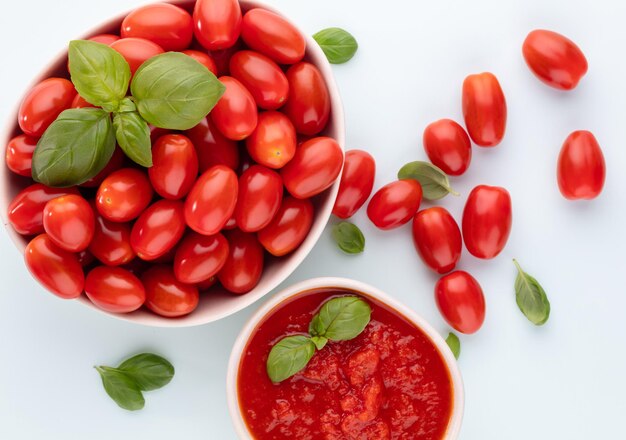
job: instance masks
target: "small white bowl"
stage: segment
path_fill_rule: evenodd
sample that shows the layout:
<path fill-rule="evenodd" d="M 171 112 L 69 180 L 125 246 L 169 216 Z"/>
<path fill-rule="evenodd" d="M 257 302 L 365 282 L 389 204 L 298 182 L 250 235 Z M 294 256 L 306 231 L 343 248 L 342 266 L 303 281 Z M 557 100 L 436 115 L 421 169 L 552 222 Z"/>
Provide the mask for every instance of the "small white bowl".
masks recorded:
<path fill-rule="evenodd" d="M 445 341 L 433 327 L 415 312 L 406 306 L 380 290 L 359 281 L 343 278 L 326 277 L 306 280 L 289 287 L 276 294 L 262 305 L 249 319 L 238 336 L 232 349 L 228 365 L 226 387 L 229 411 L 238 439 L 245 440 L 253 438 L 247 427 L 242 414 L 238 396 L 237 380 L 242 355 L 252 334 L 260 322 L 278 306 L 286 300 L 301 293 L 312 290 L 325 289 L 343 289 L 353 291 L 366 297 L 370 297 L 392 308 L 406 318 L 426 334 L 442 356 L 451 378 L 453 394 L 453 405 L 452 412 L 444 438 L 448 440 L 455 440 L 459 437 L 464 409 L 464 390 L 461 374 L 453 354 Z"/>

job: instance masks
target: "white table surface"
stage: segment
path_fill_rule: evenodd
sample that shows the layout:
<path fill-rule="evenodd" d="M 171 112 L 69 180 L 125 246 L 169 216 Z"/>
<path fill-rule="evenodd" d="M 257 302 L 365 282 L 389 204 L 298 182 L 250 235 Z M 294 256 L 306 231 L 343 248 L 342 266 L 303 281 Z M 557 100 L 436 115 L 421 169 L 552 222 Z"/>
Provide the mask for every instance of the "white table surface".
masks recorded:
<path fill-rule="evenodd" d="M 466 410 L 461 439 L 492 440 L 623 438 L 626 382 L 624 257 L 626 214 L 626 62 L 624 56 L 626 2 L 587 2 L 566 0 L 472 1 L 270 0 L 310 34 L 329 25 L 350 29 L 361 46 L 353 61 L 334 68 L 345 106 L 348 148 L 363 148 L 375 155 L 378 167 L 376 186 L 389 182 L 403 163 L 425 157 L 420 141 L 424 125 L 443 116 L 461 120 L 461 82 L 467 74 L 489 69 L 497 75 L 507 96 L 509 115 L 506 137 L 495 149 L 475 148 L 471 169 L 452 183 L 464 196 L 441 202 L 459 219 L 468 190 L 480 183 L 503 185 L 511 191 L 514 207 L 513 231 L 505 251 L 493 261 L 479 261 L 465 252 L 458 267 L 472 272 L 483 286 L 489 307 L 482 331 L 470 337 L 462 336 L 461 366 L 466 386 Z M 31 278 L 4 230 L 0 231 L 0 438 L 5 440 L 154 439 L 234 439 L 226 404 L 225 389 L 226 364 L 234 338 L 255 305 L 223 321 L 201 327 L 171 330 L 142 327 L 103 316 L 76 303 L 59 300 L 39 287 Z M 4 4 L 0 16 L 0 39 L 3 59 L 0 70 L 0 121 L 8 119 L 28 83 L 68 41 L 122 11 L 147 2 L 142 0 L 74 1 L 29 0 Z M 434 305 L 432 290 L 437 278 L 420 263 L 411 243 L 410 225 L 391 232 L 375 231 L 361 211 L 354 219 L 367 236 L 366 252 L 359 256 L 345 256 L 336 249 L 327 230 L 313 252 L 286 283 L 317 276 L 342 276 L 356 278 L 382 288 L 412 307 L 445 335 L 449 330 Z M 562 32 L 577 41 L 588 58 L 590 70 L 576 91 L 562 94 L 543 85 L 525 67 L 520 48 L 527 31 L 544 27 Z M 146 409 L 133 413 L 120 410 L 104 393 L 93 364 L 113 364 L 141 350 L 164 354 L 176 366 L 176 377 L 167 388 L 146 394 Z M 565 202 L 557 188 L 555 170 L 558 151 L 565 137 L 575 129 L 592 129 L 604 150 L 609 173 L 603 194 L 595 202 Z M 521 314 L 515 305 L 513 256 L 544 285 L 552 304 L 552 314 L 546 326 L 535 328 Z"/>

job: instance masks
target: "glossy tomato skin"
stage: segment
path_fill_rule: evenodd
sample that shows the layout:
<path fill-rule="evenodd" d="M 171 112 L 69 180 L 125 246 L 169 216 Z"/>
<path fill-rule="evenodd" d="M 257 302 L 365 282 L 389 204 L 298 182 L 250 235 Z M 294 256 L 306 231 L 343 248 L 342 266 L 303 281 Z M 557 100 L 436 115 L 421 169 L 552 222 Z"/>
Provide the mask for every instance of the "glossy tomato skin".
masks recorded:
<path fill-rule="evenodd" d="M 77 253 L 86 250 L 93 238 L 95 226 L 95 216 L 93 210 L 89 204 L 82 196 L 69 194 L 51 200 L 44 206 L 43 221 L 44 228 L 49 237 L 56 245 L 65 250 Z"/>
<path fill-rule="evenodd" d="M 133 226 L 130 238 L 130 242 L 133 250 L 139 258 L 149 261 L 154 260 L 168 253 L 179 241 L 183 235 L 185 230 L 184 207 L 183 202 L 176 200 L 159 200 L 145 210 L 139 217 Z"/>
<path fill-rule="evenodd" d="M 283 194 L 283 185 L 281 177 L 277 172 L 260 165 L 253 165 L 242 174 L 239 179 L 239 191 L 235 213 L 236 223 L 239 228 L 245 232 L 255 232 L 261 230 L 269 224 L 280 207 Z"/>
<path fill-rule="evenodd" d="M 497 78 L 491 72 L 469 75 L 463 82 L 462 104 L 465 124 L 470 137 L 478 146 L 489 147 L 498 145 L 504 137 L 507 117 L 507 107 L 505 97 Z"/>
<path fill-rule="evenodd" d="M 522 51 L 525 61 L 531 70 L 541 81 L 550 86 L 562 90 L 570 90 L 575 88 L 588 69 L 588 63 L 583 53 L 575 43 L 563 35 L 547 30 L 533 30 L 528 35 L 523 44 Z"/>
<path fill-rule="evenodd" d="M 267 167 L 275 169 L 281 168 L 289 162 L 295 155 L 297 139 L 295 129 L 289 118 L 282 113 L 275 111 L 267 111 L 259 114 L 258 123 L 255 130 L 246 140 L 247 151 L 256 162 Z"/>
<path fill-rule="evenodd" d="M 422 190 L 420 185 L 417 181 L 410 179 L 392 182 L 384 186 L 376 192 L 370 201 L 367 208 L 367 215 L 374 225 L 380 229 L 385 230 L 394 229 L 407 223 L 415 214 L 419 208 L 422 198 Z"/>
<path fill-rule="evenodd" d="M 368 153 L 362 150 L 351 150 L 346 152 L 343 170 L 338 193 L 332 213 L 341 219 L 346 219 L 354 215 L 367 200 L 372 192 L 375 176 L 376 167 L 374 158 Z"/>
<path fill-rule="evenodd" d="M 27 177 L 31 177 L 32 167 L 32 156 L 39 139 L 25 135 L 18 135 L 10 140 L 6 147 L 5 160 L 7 167 L 13 172 L 19 175 Z"/>
<path fill-rule="evenodd" d="M 124 168 L 111 173 L 101 184 L 96 195 L 96 207 L 99 213 L 108 220 L 118 222 L 127 222 L 139 216 L 150 203 L 153 196 L 153 191 L 150 181 L 145 172 L 132 168 Z"/>
<path fill-rule="evenodd" d="M 229 251 L 226 262 L 221 270 L 218 274 L 218 278 L 223 287 L 232 293 L 239 294 L 247 293 L 257 285 L 262 275 L 264 263 L 264 251 L 255 234 L 248 233 L 236 229 L 225 233 L 226 237 L 229 243 Z"/>
<path fill-rule="evenodd" d="M 423 262 L 431 269 L 439 274 L 443 274 L 449 272 L 454 269 L 461 255 L 462 247 L 462 241 L 461 232 L 456 222 L 449 212 L 445 208 L 439 207 L 431 207 L 418 212 L 413 219 L 412 230 L 413 239 L 415 247 Z"/>
<path fill-rule="evenodd" d="M 304 38 L 294 26 L 282 17 L 270 11 L 258 8 L 255 8 L 248 11 L 243 18 L 241 30 L 241 36 L 243 40 L 250 48 L 267 56 L 279 64 L 293 64 L 301 60 L 304 56 L 306 45 Z"/>
<path fill-rule="evenodd" d="M 130 241 L 131 228 L 129 223 L 121 223 L 109 221 L 96 213 L 96 217 L 94 235 L 88 249 L 94 257 L 104 264 L 110 266 L 117 266 L 129 263 L 136 255 L 132 248 Z"/>
<path fill-rule="evenodd" d="M 309 198 L 322 192 L 333 184 L 341 171 L 343 164 L 343 153 L 340 146 L 334 139 L 327 137 L 317 137 L 306 141 L 297 148 L 296 153 L 291 161 L 281 169 L 281 174 L 285 186 L 291 195 L 299 199 Z"/>
<path fill-rule="evenodd" d="M 587 199 L 594 199 L 601 193 L 606 179 L 606 164 L 601 148 L 594 135 L 588 131 L 581 130 L 573 132 L 566 138 L 559 155 L 557 169 L 557 179 L 559 188 L 562 195 L 568 200 Z"/>
<path fill-rule="evenodd" d="M 217 68 L 215 62 L 211 56 L 207 53 L 196 50 L 185 50 L 181 52 L 189 56 L 197 61 L 204 66 L 215 75 L 217 75 Z"/>
<path fill-rule="evenodd" d="M 306 62 L 301 62 L 290 67 L 286 74 L 289 85 L 289 95 L 286 104 L 282 110 L 291 120 L 299 134 L 310 136 L 320 133 L 326 126 L 328 122 L 331 108 L 330 103 L 330 95 L 322 74 L 313 64 Z"/>
<path fill-rule="evenodd" d="M 423 138 L 423 142 L 424 148 L 431 162 L 449 175 L 456 176 L 462 175 L 468 168 L 470 164 L 472 155 L 471 144 L 468 134 L 459 124 L 452 120 L 448 119 L 442 119 L 428 125 L 424 131 Z"/>
<path fill-rule="evenodd" d="M 145 271 L 142 277 L 142 281 L 144 285 L 146 293 L 146 300 L 145 304 L 150 310 L 159 315 L 166 317 L 178 317 L 186 315 L 196 309 L 199 301 L 199 294 L 196 286 L 182 283 L 175 278 L 172 268 L 168 266 L 155 266 Z"/>
<path fill-rule="evenodd" d="M 224 165 L 234 170 L 239 167 L 240 157 L 239 150 L 237 142 L 227 138 L 218 130 L 210 118 L 205 118 L 196 126 L 184 133 L 191 141 L 195 147 L 199 163 L 199 172 L 202 173 L 216 165 Z"/>
<path fill-rule="evenodd" d="M 148 173 L 150 181 L 154 189 L 161 197 L 174 200 L 184 197 L 189 191 L 193 185 L 198 174 L 199 165 L 196 150 L 189 138 L 179 134 L 169 134 L 159 138 L 152 148 L 152 154 L 153 166 L 148 169 Z"/>
<path fill-rule="evenodd" d="M 465 334 L 471 334 L 477 332 L 481 327 L 484 321 L 486 309 L 485 301 L 482 289 L 479 283 L 468 273 L 464 271 L 456 271 L 442 277 L 436 284 L 435 289 L 435 299 L 440 312 L 448 324 L 458 331 Z"/>
<path fill-rule="evenodd" d="M 280 208 L 270 223 L 263 229 L 258 232 L 258 238 L 263 247 L 271 254 L 278 257 L 286 255 L 297 249 L 307 236 L 311 228 L 313 221 L 314 210 L 312 202 L 308 199 L 298 199 L 288 196 L 284 198 Z"/>
<path fill-rule="evenodd" d="M 173 268 L 176 279 L 183 283 L 194 284 L 204 282 L 215 276 L 221 269 L 225 263 L 228 255 L 229 246 L 225 237 L 219 233 L 211 236 L 207 236 L 191 232 L 181 242 L 177 248 L 174 260 Z"/>
<path fill-rule="evenodd" d="M 511 230 L 512 222 L 512 205 L 510 196 L 507 190 L 501 187 L 479 185 L 473 189 L 467 199 L 463 213 L 462 225 L 463 237 L 466 247 L 471 254 L 478 258 L 487 259 L 493 258 L 499 254 L 506 244 Z"/>
<path fill-rule="evenodd" d="M 141 7 L 136 9 L 126 16 L 121 25 L 121 34 L 122 38 L 134 37 L 147 39 L 157 44 L 165 51 L 181 51 L 187 48 L 191 43 L 193 36 L 193 24 L 192 19 L 189 13 L 181 8 L 167 3 L 156 3 Z"/>
<path fill-rule="evenodd" d="M 130 38 L 122 38 L 112 43 L 110 46 L 121 54 L 129 64 L 132 74 L 134 74 L 141 65 L 150 58 L 165 52 L 159 45 L 149 40 L 142 38 L 128 37 Z"/>
<path fill-rule="evenodd" d="M 244 139 L 250 135 L 256 127 L 258 118 L 256 103 L 248 90 L 237 80 L 228 76 L 222 76 L 219 79 L 226 88 L 225 92 L 211 112 L 209 116 L 217 128 L 226 138 L 237 141 Z"/>
<path fill-rule="evenodd" d="M 108 312 L 115 313 L 129 313 L 135 311 L 143 305 L 146 296 L 144 287 L 140 280 L 131 272 L 125 269 L 118 267 L 98 266 L 90 271 L 87 276 L 85 282 L 85 292 L 87 296 L 97 307 Z"/>
<path fill-rule="evenodd" d="M 242 41 L 238 39 L 234 46 L 221 50 L 213 50 L 209 52 L 211 56 L 215 62 L 217 68 L 218 76 L 226 76 L 230 75 L 230 60 L 238 51 L 246 49 Z"/>
<path fill-rule="evenodd" d="M 95 176 L 91 179 L 79 185 L 80 187 L 91 188 L 99 187 L 102 182 L 107 177 L 112 173 L 120 169 L 125 164 L 126 157 L 120 147 L 116 147 L 112 157 L 102 171 Z"/>
<path fill-rule="evenodd" d="M 243 50 L 236 53 L 231 57 L 229 65 L 231 75 L 242 83 L 250 92 L 259 108 L 267 110 L 275 110 L 281 107 L 287 101 L 289 90 L 289 84 L 286 76 L 278 64 L 268 57 L 260 53 L 248 50 Z"/>
<path fill-rule="evenodd" d="M 92 41 L 107 45 L 110 45 L 121 38 L 117 35 L 111 34 L 100 34 L 92 37 L 88 38 L 89 41 Z"/>
<path fill-rule="evenodd" d="M 219 50 L 228 48 L 234 45 L 239 37 L 241 29 L 242 15 L 238 0 L 198 0 L 195 5 L 193 14 L 194 30 L 195 37 L 202 46 L 209 50 Z"/>
<path fill-rule="evenodd" d="M 18 122 L 21 129 L 27 136 L 40 137 L 45 132 L 48 127 L 58 116 L 63 111 L 70 108 L 76 93 L 74 86 L 69 80 L 62 78 L 49 78 L 39 83 L 29 91 L 20 106 L 18 113 Z"/>
<path fill-rule="evenodd" d="M 47 290 L 64 299 L 72 299 L 80 296 L 84 287 L 84 275 L 82 267 L 76 255 L 60 248 L 54 244 L 46 234 L 41 234 L 31 240 L 26 247 L 24 256 L 26 265 L 33 277 L 39 281 Z"/>

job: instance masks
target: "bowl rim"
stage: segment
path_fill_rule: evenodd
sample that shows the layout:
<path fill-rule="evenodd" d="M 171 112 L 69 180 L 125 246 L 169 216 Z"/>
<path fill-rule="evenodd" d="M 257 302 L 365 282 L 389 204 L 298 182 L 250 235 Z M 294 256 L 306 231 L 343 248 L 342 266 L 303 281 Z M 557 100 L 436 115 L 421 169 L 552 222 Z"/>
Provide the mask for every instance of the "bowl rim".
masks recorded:
<path fill-rule="evenodd" d="M 425 333 L 441 355 L 449 372 L 452 384 L 453 394 L 453 407 L 444 440 L 455 440 L 459 437 L 464 411 L 464 388 L 462 376 L 457 362 L 451 350 L 441 335 L 421 316 L 403 303 L 377 288 L 357 280 L 339 277 L 320 277 L 302 281 L 287 287 L 274 295 L 258 308 L 243 326 L 234 343 L 231 352 L 227 368 L 226 387 L 228 408 L 235 431 L 240 440 L 253 439 L 242 416 L 237 386 L 238 373 L 242 355 L 251 335 L 261 321 L 281 304 L 287 300 L 304 292 L 316 289 L 335 288 L 353 290 L 365 296 L 369 296 L 388 306 L 400 314 Z"/>

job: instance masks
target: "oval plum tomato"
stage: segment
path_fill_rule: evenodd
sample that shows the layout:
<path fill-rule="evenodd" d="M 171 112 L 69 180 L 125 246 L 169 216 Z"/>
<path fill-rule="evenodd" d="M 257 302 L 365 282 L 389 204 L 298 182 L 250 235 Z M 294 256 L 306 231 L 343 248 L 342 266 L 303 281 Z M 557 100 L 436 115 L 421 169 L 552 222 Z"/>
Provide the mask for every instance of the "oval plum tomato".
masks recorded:
<path fill-rule="evenodd" d="M 380 229 L 387 230 L 396 228 L 408 222 L 415 214 L 419 208 L 422 197 L 422 192 L 421 185 L 415 180 L 408 179 L 392 182 L 384 186 L 376 192 L 370 201 L 367 208 L 367 215 L 374 225 Z"/>
<path fill-rule="evenodd" d="M 253 132 L 257 125 L 258 116 L 256 104 L 250 92 L 237 80 L 231 77 L 225 76 L 218 78 L 226 88 L 224 93 L 209 115 L 211 119 L 220 132 L 227 138 L 238 141 L 246 138 Z"/>
<path fill-rule="evenodd" d="M 228 255 L 229 246 L 225 237 L 220 233 L 210 236 L 203 235 L 192 232 L 183 239 L 178 247 L 175 254 L 173 267 L 176 278 L 181 282 L 191 284 L 203 282 L 215 276 L 221 269 L 225 263 Z"/>
<path fill-rule="evenodd" d="M 54 244 L 47 234 L 41 234 L 31 240 L 26 247 L 24 256 L 26 265 L 32 275 L 36 279 L 47 289 L 56 295 L 64 299 L 71 299 L 79 297 L 83 291 L 84 283 L 84 275 L 82 267 L 76 255 L 60 248 Z"/>
<path fill-rule="evenodd" d="M 284 198 L 280 208 L 268 226 L 258 232 L 258 238 L 260 242 L 267 251 L 273 255 L 279 257 L 288 254 L 298 248 L 307 236 L 311 228 L 313 221 L 314 210 L 312 202 L 308 199 L 297 199 L 289 196 Z"/>
<path fill-rule="evenodd" d="M 149 40 L 142 38 L 132 38 L 123 38 L 114 42 L 109 46 L 121 54 L 129 64 L 131 70 L 131 74 L 134 74 L 139 67 L 147 60 L 155 56 L 166 52 L 159 45 Z"/>
<path fill-rule="evenodd" d="M 215 165 L 200 176 L 192 188 L 185 202 L 184 211 L 185 221 L 190 228 L 203 235 L 213 235 L 220 231 L 233 214 L 236 205 L 238 192 L 238 181 L 237 176 L 233 170 L 223 165 Z"/>
<path fill-rule="evenodd" d="M 237 294 L 247 293 L 257 285 L 261 277 L 263 271 L 264 261 L 263 248 L 260 244 L 255 234 L 248 233 L 235 229 L 226 233 L 226 237 L 229 243 L 229 251 L 225 264 L 218 274 L 218 278 L 223 287 L 230 292 Z"/>
<path fill-rule="evenodd" d="M 462 247 L 462 239 L 460 230 L 455 220 L 445 208 L 439 207 L 431 207 L 418 212 L 413 219 L 412 230 L 414 245 L 423 262 L 431 269 L 440 274 L 446 273 L 454 269 L 461 255 Z"/>
<path fill-rule="evenodd" d="M 132 248 L 130 243 L 131 227 L 129 223 L 123 223 L 111 222 L 96 214 L 95 228 L 93 237 L 88 249 L 99 261 L 109 266 L 116 266 L 125 264 L 134 259 L 136 255 Z"/>
<path fill-rule="evenodd" d="M 236 141 L 231 140 L 225 137 L 215 126 L 210 118 L 205 118 L 197 125 L 184 133 L 191 141 L 195 147 L 199 163 L 199 172 L 202 173 L 216 165 L 224 165 L 234 170 L 239 167 L 240 158 L 239 149 Z"/>
<path fill-rule="evenodd" d="M 436 284 L 435 289 L 435 299 L 440 312 L 448 324 L 461 333 L 470 334 L 474 333 L 480 329 L 484 321 L 486 306 L 482 288 L 475 278 L 465 271 L 456 271 L 442 277 Z"/>
<path fill-rule="evenodd" d="M 533 73 L 543 82 L 552 87 L 563 90 L 570 90 L 575 88 L 588 69 L 588 63 L 583 53 L 575 43 L 563 35 L 547 30 L 533 30 L 528 35 L 523 44 L 522 50 L 525 61 Z"/>
<path fill-rule="evenodd" d="M 217 75 L 217 68 L 215 62 L 212 57 L 208 54 L 197 50 L 185 50 L 181 52 L 187 55 L 206 67 L 210 71 L 215 75 Z"/>
<path fill-rule="evenodd" d="M 213 276 L 208 279 L 204 281 L 197 283 L 196 285 L 200 292 L 203 292 L 208 290 L 216 284 L 218 280 L 217 276 Z"/>
<path fill-rule="evenodd" d="M 177 134 L 172 134 L 160 137 L 152 148 L 152 154 L 153 166 L 148 169 L 148 174 L 153 187 L 158 194 L 167 199 L 179 199 L 185 196 L 189 191 L 193 185 L 197 177 L 199 168 L 197 155 L 193 144 L 187 137 Z"/>
<path fill-rule="evenodd" d="M 27 177 L 31 177 L 32 167 L 32 156 L 39 139 L 25 135 L 18 135 L 10 140 L 6 147 L 5 160 L 7 167 L 13 172 L 19 175 Z"/>
<path fill-rule="evenodd" d="M 129 313 L 134 311 L 142 306 L 146 298 L 144 286 L 139 279 L 131 272 L 125 269 L 117 267 L 100 266 L 91 270 L 88 274 L 85 281 L 85 292 L 87 296 L 97 307 L 108 312 L 115 313 Z"/>
<path fill-rule="evenodd" d="M 149 261 L 154 260 L 164 255 L 174 247 L 182 237 L 185 231 L 184 210 L 183 202 L 175 200 L 159 200 L 145 210 L 139 217 L 133 226 L 130 238 L 130 242 L 133 249 L 139 258 Z"/>
<path fill-rule="evenodd" d="M 448 119 L 442 119 L 428 125 L 424 131 L 423 138 L 423 142 L 424 148 L 431 162 L 449 175 L 456 176 L 462 175 L 469 167 L 472 155 L 470 139 L 467 133 L 459 124 L 452 120 Z"/>
<path fill-rule="evenodd" d="M 280 64 L 293 64 L 298 62 L 304 57 L 306 46 L 305 40 L 296 27 L 282 17 L 277 14 L 267 10 L 258 8 L 255 8 L 250 10 L 244 15 L 241 28 L 241 36 L 243 40 L 250 48 L 267 56 Z"/>
<path fill-rule="evenodd" d="M 557 178 L 560 191 L 565 198 L 570 200 L 581 199 L 593 199 L 601 193 L 605 182 L 606 168 L 604 157 L 601 148 L 593 134 L 588 131 L 575 131 L 568 136 L 561 149 L 558 160 Z"/>
<path fill-rule="evenodd" d="M 507 190 L 501 187 L 479 185 L 472 190 L 466 202 L 463 213 L 462 225 L 463 237 L 466 247 L 471 254 L 478 258 L 487 259 L 493 258 L 499 254 L 506 244 L 511 230 L 512 220 L 512 207 L 510 195 Z"/>
<path fill-rule="evenodd" d="M 230 65 L 229 67 L 230 60 L 234 54 L 236 54 L 238 51 L 246 49 L 242 41 L 238 39 L 234 46 L 221 50 L 214 50 L 209 52 L 214 61 L 215 62 L 218 74 L 217 76 L 226 76 L 230 75 Z"/>
<path fill-rule="evenodd" d="M 369 197 L 372 191 L 374 183 L 376 166 L 374 159 L 370 154 L 364 151 L 355 149 L 346 152 L 343 170 L 338 193 L 332 213 L 338 217 L 343 219 L 347 219 L 356 213 Z"/>
<path fill-rule="evenodd" d="M 255 232 L 260 230 L 269 224 L 280 207 L 283 194 L 283 186 L 281 176 L 276 172 L 260 165 L 253 165 L 242 174 L 239 179 L 239 189 L 235 214 L 236 222 L 238 227 L 245 232 Z"/>
<path fill-rule="evenodd" d="M 315 135 L 321 132 L 327 125 L 330 113 L 330 95 L 322 74 L 312 63 L 302 62 L 289 67 L 286 74 L 289 85 L 289 95 L 283 111 L 290 119 L 294 125 L 298 133 L 309 136 Z"/>
<path fill-rule="evenodd" d="M 149 205 L 153 195 L 153 191 L 150 181 L 145 172 L 132 168 L 123 168 L 112 173 L 104 179 L 99 188 L 96 195 L 96 207 L 99 213 L 108 220 L 119 222 L 126 222 L 138 217 L 141 212 Z"/>
<path fill-rule="evenodd" d="M 195 5 L 193 14 L 194 30 L 195 37 L 202 46 L 209 50 L 217 50 L 229 48 L 234 45 L 239 37 L 241 29 L 242 15 L 240 6 L 238 0 L 198 0 Z"/>
<path fill-rule="evenodd" d="M 241 82 L 250 92 L 259 108 L 267 110 L 275 110 L 279 108 L 284 104 L 288 97 L 289 89 L 289 84 L 286 76 L 279 66 L 275 62 L 265 55 L 253 51 L 243 50 L 234 54 L 230 60 L 230 73 L 233 77 Z"/>
<path fill-rule="evenodd" d="M 154 266 L 146 271 L 142 276 L 142 280 L 146 291 L 146 299 L 145 304 L 150 310 L 159 315 L 166 317 L 177 317 L 187 315 L 197 308 L 199 300 L 199 294 L 196 286 L 182 283 L 175 278 L 172 268 L 168 266 Z"/>
<path fill-rule="evenodd" d="M 74 97 L 71 106 L 72 109 L 83 108 L 91 108 L 95 107 L 95 106 L 86 101 L 83 97 L 78 94 Z"/>
<path fill-rule="evenodd" d="M 281 113 L 276 111 L 267 111 L 259 114 L 258 119 L 258 123 L 254 131 L 246 140 L 246 144 L 247 150 L 253 160 L 260 164 L 270 168 L 276 169 L 281 168 L 291 160 L 295 154 L 297 141 L 295 129 L 288 117 Z"/>
<path fill-rule="evenodd" d="M 155 3 L 138 8 L 133 11 L 124 18 L 121 27 L 121 34 L 122 38 L 134 37 L 147 39 L 157 44 L 165 51 L 180 51 L 187 48 L 191 43 L 193 36 L 193 24 L 192 19 L 189 13 L 180 7 L 166 3 Z"/>
<path fill-rule="evenodd" d="M 31 89 L 25 97 L 20 106 L 18 113 L 18 122 L 21 129 L 27 136 L 40 137 L 45 132 L 48 127 L 64 110 L 69 109 L 76 94 L 76 91 L 73 85 L 69 80 L 62 78 L 49 78 L 44 80 Z"/>
<path fill-rule="evenodd" d="M 120 39 L 120 37 L 116 35 L 112 34 L 100 34 L 92 37 L 88 38 L 89 41 L 92 41 L 107 45 L 111 45 L 114 42 Z"/>
<path fill-rule="evenodd" d="M 340 146 L 334 139 L 327 137 L 318 137 L 308 140 L 298 147 L 292 160 L 281 169 L 281 174 L 285 186 L 291 195 L 299 199 L 309 198 L 322 192 L 333 184 L 341 171 L 343 163 L 343 153 Z"/>
<path fill-rule="evenodd" d="M 95 216 L 93 210 L 89 204 L 82 196 L 76 195 L 66 195 L 51 200 L 44 206 L 43 222 L 44 228 L 49 237 L 56 245 L 65 250 L 72 252 L 80 252 L 87 249 L 94 235 L 95 221 Z"/>
<path fill-rule="evenodd" d="M 80 187 L 91 188 L 99 187 L 102 182 L 107 177 L 113 172 L 119 170 L 124 164 L 126 157 L 120 147 L 116 147 L 113 155 L 103 170 L 91 179 L 79 185 Z"/>
<path fill-rule="evenodd" d="M 494 75 L 488 72 L 467 76 L 463 83 L 462 104 L 466 128 L 472 140 L 479 146 L 490 147 L 498 145 L 504 137 L 507 117 L 507 109 L 505 97 L 498 81 Z"/>

